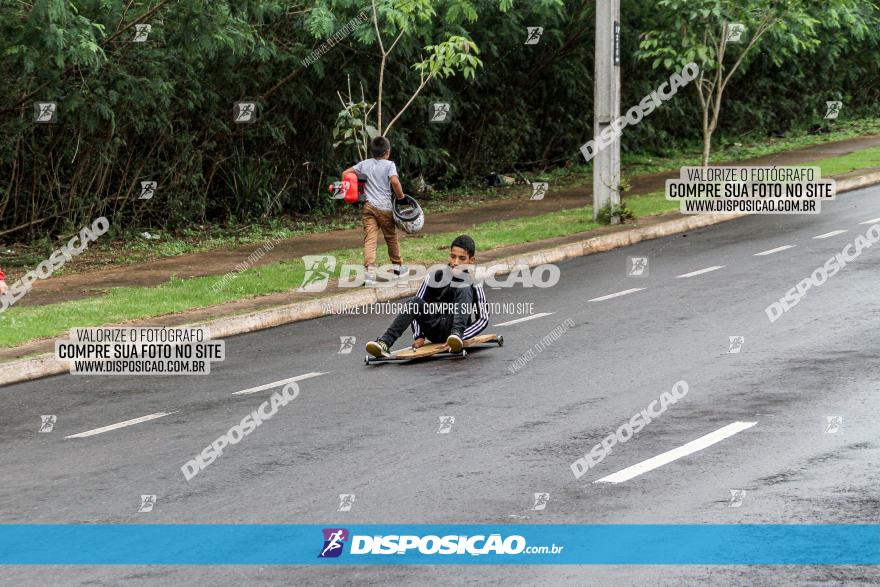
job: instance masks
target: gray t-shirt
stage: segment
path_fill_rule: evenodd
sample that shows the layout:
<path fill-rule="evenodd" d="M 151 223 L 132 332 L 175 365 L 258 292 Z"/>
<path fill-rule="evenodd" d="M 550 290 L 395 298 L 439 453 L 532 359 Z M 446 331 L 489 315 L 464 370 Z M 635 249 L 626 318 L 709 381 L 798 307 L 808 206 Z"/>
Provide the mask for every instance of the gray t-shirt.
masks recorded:
<path fill-rule="evenodd" d="M 392 191 L 390 183 L 390 177 L 398 175 L 395 162 L 385 159 L 368 159 L 357 163 L 354 167 L 356 173 L 367 176 L 367 183 L 365 189 L 365 194 L 369 203 L 377 209 L 388 211 L 392 211 Z"/>

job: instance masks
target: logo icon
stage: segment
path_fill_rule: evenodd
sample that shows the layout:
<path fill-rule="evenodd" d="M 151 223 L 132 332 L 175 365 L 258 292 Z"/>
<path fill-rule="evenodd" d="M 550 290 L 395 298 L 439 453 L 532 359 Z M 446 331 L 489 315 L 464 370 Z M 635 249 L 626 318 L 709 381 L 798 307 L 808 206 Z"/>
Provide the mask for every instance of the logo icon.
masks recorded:
<path fill-rule="evenodd" d="M 429 117 L 430 122 L 437 123 L 448 123 L 451 119 L 451 105 L 447 102 L 434 102 L 430 104 Z"/>
<path fill-rule="evenodd" d="M 745 494 L 745 490 L 739 489 L 730 489 L 730 498 L 728 503 L 728 507 L 741 507 L 744 499 Z"/>
<path fill-rule="evenodd" d="M 135 27 L 136 32 L 132 42 L 142 43 L 147 41 L 147 39 L 151 31 L 151 24 L 136 24 Z"/>
<path fill-rule="evenodd" d="M 36 102 L 34 105 L 35 116 L 34 120 L 38 123 L 53 123 L 57 122 L 57 104 L 54 102 Z"/>
<path fill-rule="evenodd" d="M 645 277 L 649 275 L 649 259 L 646 257 L 627 257 L 627 276 L 640 277 Z"/>
<path fill-rule="evenodd" d="M 824 117 L 826 119 L 837 119 L 841 109 L 843 105 L 841 101 L 826 101 L 826 113 Z"/>
<path fill-rule="evenodd" d="M 826 419 L 824 432 L 827 434 L 835 434 L 840 432 L 842 425 L 843 417 L 834 415 L 832 416 L 826 416 Z"/>
<path fill-rule="evenodd" d="M 156 495 L 141 495 L 141 503 L 137 511 L 140 513 L 147 513 L 152 511 L 156 503 L 157 497 Z"/>
<path fill-rule="evenodd" d="M 533 45 L 537 44 L 540 40 L 543 32 L 543 27 L 527 27 L 527 38 L 524 44 L 529 45 Z"/>
<path fill-rule="evenodd" d="M 734 353 L 732 354 L 740 353 L 744 342 L 744 336 L 729 336 L 729 353 Z"/>
<path fill-rule="evenodd" d="M 736 43 L 740 42 L 741 37 L 745 31 L 745 25 L 738 23 L 729 23 L 728 26 L 728 30 L 726 42 L 731 43 Z"/>
<path fill-rule="evenodd" d="M 256 104 L 252 102 L 236 102 L 233 109 L 234 121 L 237 123 L 252 123 L 256 122 Z"/>
<path fill-rule="evenodd" d="M 138 199 L 147 200 L 151 199 L 154 195 L 157 187 L 157 181 L 141 181 L 141 191 L 140 195 Z"/>
<path fill-rule="evenodd" d="M 305 273 L 302 284 L 297 291 L 304 292 L 320 292 L 325 290 L 329 279 L 336 266 L 336 257 L 329 255 L 307 255 L 302 257 L 305 268 Z"/>
<path fill-rule="evenodd" d="M 340 502 L 337 511 L 346 512 L 351 511 L 355 498 L 355 494 L 339 494 L 339 498 Z"/>
<path fill-rule="evenodd" d="M 531 195 L 530 200 L 542 200 L 547 192 L 549 185 L 547 182 L 533 182 L 532 185 L 533 190 Z"/>
<path fill-rule="evenodd" d="M 57 415 L 41 415 L 41 424 L 38 433 L 50 433 L 54 430 L 54 426 L 57 421 Z"/>
<path fill-rule="evenodd" d="M 352 336 L 340 336 L 340 346 L 338 354 L 350 354 L 352 351 L 356 342 L 356 337 Z"/>
<path fill-rule="evenodd" d="M 450 432 L 455 421 L 455 416 L 439 416 L 440 426 L 437 432 L 439 434 L 447 434 Z"/>
<path fill-rule="evenodd" d="M 322 551 L 319 553 L 318 558 L 334 558 L 338 557 L 342 554 L 344 543 L 348 540 L 349 534 L 349 530 L 342 528 L 322 529 L 324 539 Z"/>
<path fill-rule="evenodd" d="M 538 511 L 545 509 L 549 501 L 550 495 L 549 493 L 534 493 L 534 499 L 533 510 Z"/>

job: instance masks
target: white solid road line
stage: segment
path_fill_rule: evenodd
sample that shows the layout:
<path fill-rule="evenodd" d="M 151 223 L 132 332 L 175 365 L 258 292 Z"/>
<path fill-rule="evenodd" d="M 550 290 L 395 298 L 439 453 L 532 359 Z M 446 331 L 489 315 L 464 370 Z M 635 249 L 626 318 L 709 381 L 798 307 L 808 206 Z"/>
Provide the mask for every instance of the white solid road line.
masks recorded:
<path fill-rule="evenodd" d="M 849 231 L 845 230 L 837 230 L 835 231 L 829 232 L 821 235 L 815 236 L 814 235 L 813 239 L 823 239 L 832 237 Z"/>
<path fill-rule="evenodd" d="M 141 423 L 163 417 L 178 412 L 176 411 L 167 413 L 161 412 L 125 421 L 76 434 L 67 436 L 64 438 L 82 438 L 92 436 L 117 429 Z"/>
<path fill-rule="evenodd" d="M 754 254 L 754 256 L 763 256 L 772 254 L 786 250 L 794 247 L 797 245 L 785 245 L 780 247 Z"/>
<path fill-rule="evenodd" d="M 633 288 L 627 290 L 595 298 L 588 300 L 588 302 L 595 302 L 602 301 L 625 295 L 646 289 L 647 288 Z"/>
<path fill-rule="evenodd" d="M 686 278 L 706 273 L 720 269 L 726 266 L 713 266 L 707 268 L 676 276 L 676 278 Z"/>
<path fill-rule="evenodd" d="M 680 447 L 673 449 L 612 474 L 597 480 L 593 483 L 621 483 L 681 458 L 706 448 L 757 424 L 757 422 L 734 422 L 715 431 L 690 442 Z"/>
<path fill-rule="evenodd" d="M 860 223 L 858 224 L 864 225 L 871 224 L 880 223 L 880 218 L 877 218 L 869 220 Z"/>
<path fill-rule="evenodd" d="M 523 322 L 535 319 L 554 314 L 556 312 L 547 312 L 543 313 L 540 313 L 529 316 L 522 318 L 509 321 L 497 324 L 494 326 L 505 326 Z"/>
<path fill-rule="evenodd" d="M 281 386 L 293 382 L 320 376 L 329 373 L 327 372 L 311 372 L 306 374 L 300 375 L 285 379 L 232 393 L 232 395 L 238 395 L 251 394 L 268 389 Z"/>

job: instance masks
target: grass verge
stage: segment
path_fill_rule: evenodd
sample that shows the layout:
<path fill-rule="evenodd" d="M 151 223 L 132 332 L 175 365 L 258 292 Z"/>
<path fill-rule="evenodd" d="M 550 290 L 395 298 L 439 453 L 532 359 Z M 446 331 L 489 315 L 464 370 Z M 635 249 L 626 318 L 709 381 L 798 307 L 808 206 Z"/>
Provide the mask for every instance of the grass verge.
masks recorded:
<path fill-rule="evenodd" d="M 43 306 L 10 308 L 0 315 L 0 347 L 12 347 L 34 339 L 55 336 L 73 327 L 97 326 L 185 311 L 253 297 L 292 290 L 302 282 L 304 269 L 301 259 L 244 270 L 236 278 L 218 293 L 211 288 L 222 276 L 201 277 L 184 280 L 173 278 L 167 283 L 151 288 L 117 288 L 100 297 Z M 467 232 L 477 241 L 480 252 L 508 245 L 531 242 L 590 231 L 597 226 L 592 220 L 591 206 L 559 211 L 543 215 L 479 224 Z M 411 262 L 428 264 L 445 261 L 449 242 L 459 233 L 445 233 L 406 239 L 406 253 Z M 821 167 L 824 177 L 857 169 L 880 166 L 880 147 L 809 163 Z M 678 202 L 668 202 L 661 193 L 626 197 L 626 203 L 638 219 L 677 209 Z M 337 257 L 337 264 L 360 264 L 362 251 L 358 248 L 327 251 Z M 387 253 L 380 247 L 379 263 L 388 263 Z"/>
<path fill-rule="evenodd" d="M 12 307 L 0 315 L 0 347 L 12 347 L 34 339 L 55 336 L 74 327 L 90 327 L 180 312 L 247 298 L 288 291 L 302 284 L 304 269 L 301 259 L 248 269 L 239 273 L 217 293 L 211 288 L 222 276 L 199 277 L 184 280 L 173 278 L 167 283 L 151 288 L 117 288 L 100 297 L 41 306 Z M 584 207 L 525 218 L 490 222 L 478 225 L 468 231 L 478 244 L 479 251 L 486 251 L 503 246 L 536 241 L 590 231 L 598 226 L 592 221 L 592 208 Z M 407 258 L 413 263 L 429 264 L 446 261 L 448 247 L 457 232 L 427 235 L 406 240 Z M 666 201 L 662 193 L 627 198 L 628 205 L 638 218 L 665 212 L 677 208 L 677 203 Z M 362 262 L 362 250 L 358 248 L 327 251 L 337 257 L 337 268 L 343 264 L 358 264 Z M 380 249 L 379 263 L 388 263 L 387 252 Z"/>
<path fill-rule="evenodd" d="M 91 245 L 88 253 L 68 263 L 58 275 L 87 271 L 91 269 L 139 263 L 186 254 L 240 246 L 334 230 L 356 228 L 361 223 L 355 207 L 340 207 L 335 214 L 308 218 L 280 218 L 261 223 L 199 226 L 173 233 L 148 229 L 152 234 L 160 236 L 160 240 L 145 240 L 137 230 L 110 241 L 108 236 Z M 880 118 L 863 118 L 851 120 L 825 121 L 833 126 L 829 133 L 809 134 L 805 129 L 793 131 L 785 138 L 768 138 L 763 136 L 733 137 L 717 136 L 711 159 L 713 164 L 725 161 L 737 161 L 880 132 Z M 498 188 L 486 188 L 479 182 L 472 182 L 455 189 L 440 191 L 421 202 L 428 215 L 479 206 L 482 202 L 519 198 L 530 191 L 530 186 L 517 185 Z M 700 165 L 700 146 L 696 143 L 686 147 L 673 147 L 662 157 L 632 153 L 623 153 L 623 174 L 627 179 L 639 175 L 674 170 L 685 165 Z M 0 248 L 0 265 L 15 278 L 47 257 L 61 243 L 48 239 L 29 245 L 18 244 L 10 249 Z M 576 163 L 582 159 L 577 159 L 550 170 L 527 173 L 529 181 L 550 181 L 555 191 L 591 185 L 591 164 Z M 827 174 L 844 172 L 830 170 Z M 855 163 L 859 153 L 853 153 Z"/>
<path fill-rule="evenodd" d="M 856 170 L 880 167 L 880 147 L 876 148 L 871 148 L 841 156 L 827 159 L 805 164 L 811 166 L 817 165 L 821 167 L 823 177 L 851 172 Z"/>

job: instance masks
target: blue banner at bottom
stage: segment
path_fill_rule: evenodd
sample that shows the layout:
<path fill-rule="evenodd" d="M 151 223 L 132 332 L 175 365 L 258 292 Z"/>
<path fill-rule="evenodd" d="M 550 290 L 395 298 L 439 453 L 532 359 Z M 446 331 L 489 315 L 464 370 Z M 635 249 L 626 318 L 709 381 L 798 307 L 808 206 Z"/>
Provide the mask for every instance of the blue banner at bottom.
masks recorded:
<path fill-rule="evenodd" d="M 415 525 L 143 525 L 0 525 L 0 564 L 74 565 L 202 565 L 403 564 L 515 564 L 768 565 L 880 565 L 880 525 Z"/>

